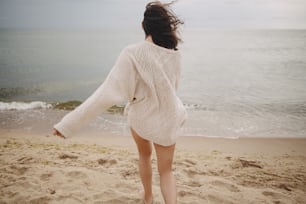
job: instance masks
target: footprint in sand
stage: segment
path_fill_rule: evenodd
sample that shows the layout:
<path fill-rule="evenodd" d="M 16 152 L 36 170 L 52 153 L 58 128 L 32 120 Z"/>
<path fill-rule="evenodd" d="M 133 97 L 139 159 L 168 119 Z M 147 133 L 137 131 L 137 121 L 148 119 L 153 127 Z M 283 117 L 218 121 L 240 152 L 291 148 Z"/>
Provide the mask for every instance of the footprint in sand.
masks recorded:
<path fill-rule="evenodd" d="M 197 162 L 191 159 L 185 159 L 183 160 L 175 161 L 175 165 L 178 166 L 191 167 L 197 165 Z"/>
<path fill-rule="evenodd" d="M 126 179 L 126 178 L 131 177 L 135 177 L 138 173 L 137 169 L 131 168 L 133 169 L 124 169 L 124 170 L 120 172 L 121 176 Z"/>
<path fill-rule="evenodd" d="M 40 196 L 42 197 L 32 198 L 29 202 L 29 203 L 38 204 L 46 204 L 50 203 L 51 199 L 52 201 L 51 197 L 45 196 Z"/>
<path fill-rule="evenodd" d="M 197 164 L 197 162 L 193 160 L 189 159 L 184 159 L 186 160 L 183 160 L 182 164 L 183 164 L 188 167 L 191 166 L 193 166 Z"/>
<path fill-rule="evenodd" d="M 71 177 L 69 178 L 79 179 L 83 178 L 84 179 L 88 178 L 88 175 L 80 171 L 71 171 L 67 173 L 66 172 L 66 176 Z"/>
<path fill-rule="evenodd" d="M 223 182 L 225 181 L 216 180 L 211 182 L 209 182 L 213 185 L 221 188 L 225 188 L 229 190 L 231 192 L 240 192 L 240 189 L 235 185 L 231 183 Z"/>
<path fill-rule="evenodd" d="M 229 204 L 233 204 L 235 203 L 229 200 L 227 200 L 223 198 L 218 195 L 209 194 L 207 197 L 207 199 L 209 202 L 210 203 L 216 203 Z"/>
<path fill-rule="evenodd" d="M 79 157 L 75 155 L 67 154 L 64 153 L 59 155 L 59 159 L 76 159 Z"/>
<path fill-rule="evenodd" d="M 251 167 L 258 168 L 262 169 L 263 167 L 263 165 L 258 161 L 251 161 L 240 159 L 239 160 L 241 163 L 243 167 Z"/>
<path fill-rule="evenodd" d="M 293 202 L 287 197 L 283 194 L 277 192 L 269 191 L 264 191 L 261 193 L 265 196 L 270 197 L 273 201 L 273 203 L 277 204 L 281 204 L 290 203 Z"/>
<path fill-rule="evenodd" d="M 117 160 L 113 159 L 104 159 L 102 158 L 97 160 L 98 164 L 102 165 L 103 166 L 108 167 L 114 165 L 118 163 Z"/>
<path fill-rule="evenodd" d="M 192 182 L 188 182 L 187 185 L 187 186 L 194 187 L 200 187 L 203 185 L 199 182 L 195 181 L 190 181 Z"/>
<path fill-rule="evenodd" d="M 231 165 L 231 166 L 233 169 L 242 168 L 247 168 L 249 167 L 262 169 L 264 166 L 260 163 L 262 162 L 256 161 L 247 160 L 239 158 L 238 160 L 234 161 Z"/>
<path fill-rule="evenodd" d="M 207 175 L 207 172 L 201 171 L 193 167 L 191 167 L 187 169 L 184 169 L 184 171 L 188 176 L 188 177 L 192 178 L 197 175 Z"/>
<path fill-rule="evenodd" d="M 94 195 L 93 194 L 94 203 L 97 204 L 120 204 L 124 203 L 129 204 L 142 204 L 143 202 L 142 200 L 133 196 L 124 194 L 122 192 L 111 189 L 107 189 L 103 192 L 98 193 Z"/>
<path fill-rule="evenodd" d="M 178 197 L 185 197 L 192 196 L 196 193 L 191 192 L 193 191 L 183 190 L 179 190 L 178 193 Z"/>
<path fill-rule="evenodd" d="M 120 204 L 124 203 L 129 204 L 143 204 L 143 201 L 140 199 L 133 199 L 126 197 L 122 196 L 118 198 L 116 198 L 104 199 L 103 201 L 99 202 L 95 202 L 95 204 Z"/>
<path fill-rule="evenodd" d="M 41 174 L 40 179 L 44 181 L 48 181 L 53 175 L 53 173 L 51 172 L 49 173 L 47 173 Z"/>
<path fill-rule="evenodd" d="M 26 157 L 22 157 L 16 161 L 19 161 L 17 162 L 21 164 L 25 164 L 30 163 L 28 162 L 34 159 L 31 157 L 30 157 L 24 156 Z"/>
<path fill-rule="evenodd" d="M 26 173 L 24 172 L 27 172 L 29 168 L 29 167 L 20 166 L 12 165 L 8 167 L 11 168 L 9 169 L 13 171 L 15 175 L 22 175 Z"/>
<path fill-rule="evenodd" d="M 261 193 L 265 196 L 271 197 L 275 199 L 280 199 L 285 197 L 283 194 L 271 191 L 264 191 Z"/>

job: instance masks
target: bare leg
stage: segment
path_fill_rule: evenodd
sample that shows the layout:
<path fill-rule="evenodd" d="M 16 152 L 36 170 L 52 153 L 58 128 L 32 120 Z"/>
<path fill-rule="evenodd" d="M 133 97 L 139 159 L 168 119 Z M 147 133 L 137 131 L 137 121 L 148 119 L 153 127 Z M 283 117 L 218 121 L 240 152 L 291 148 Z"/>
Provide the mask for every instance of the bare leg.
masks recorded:
<path fill-rule="evenodd" d="M 142 138 L 132 129 L 131 128 L 131 132 L 137 146 L 139 154 L 139 170 L 142 183 L 144 190 L 144 202 L 147 204 L 151 204 L 153 199 L 152 190 L 152 169 L 151 162 L 152 146 L 151 142 Z"/>
<path fill-rule="evenodd" d="M 163 146 L 156 144 L 154 144 L 156 152 L 157 158 L 158 169 L 160 177 L 160 185 L 162 193 L 164 199 L 166 204 L 176 204 L 177 199 L 176 190 L 176 181 L 174 176 L 172 172 L 172 164 L 174 155 L 175 145 L 175 144 L 171 146 Z"/>

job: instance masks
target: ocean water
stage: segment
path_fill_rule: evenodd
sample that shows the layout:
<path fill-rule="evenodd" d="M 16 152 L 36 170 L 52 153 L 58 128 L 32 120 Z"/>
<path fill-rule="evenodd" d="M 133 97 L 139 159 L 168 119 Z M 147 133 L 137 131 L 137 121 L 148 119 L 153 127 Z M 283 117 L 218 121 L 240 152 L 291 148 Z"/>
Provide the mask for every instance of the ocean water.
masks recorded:
<path fill-rule="evenodd" d="M 182 35 L 184 42 L 180 47 L 183 55 L 183 66 L 182 77 L 178 93 L 187 108 L 189 117 L 183 131 L 184 135 L 233 138 L 242 137 L 306 137 L 306 30 L 183 30 Z M 131 31 L 127 30 L 66 31 L 13 31 L 1 30 L 0 36 L 0 128 L 35 130 L 45 131 L 62 117 L 67 111 L 51 109 L 54 103 L 75 100 L 84 100 L 101 84 L 110 70 L 122 48 L 128 44 L 143 40 L 142 30 Z M 112 132 L 116 134 L 128 134 L 125 119 L 120 113 L 104 113 L 89 125 L 92 130 Z"/>

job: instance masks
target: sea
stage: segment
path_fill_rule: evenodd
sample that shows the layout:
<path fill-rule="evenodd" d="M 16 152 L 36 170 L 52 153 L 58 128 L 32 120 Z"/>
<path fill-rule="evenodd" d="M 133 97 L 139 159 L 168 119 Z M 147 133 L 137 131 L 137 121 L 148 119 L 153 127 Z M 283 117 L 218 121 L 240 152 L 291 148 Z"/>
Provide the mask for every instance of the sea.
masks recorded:
<path fill-rule="evenodd" d="M 188 112 L 188 118 L 182 131 L 182 135 L 190 136 L 232 138 L 249 137 L 259 137 L 306 138 L 306 30 L 217 30 L 187 29 L 180 31 L 183 42 L 179 47 L 182 53 L 183 61 L 183 69 L 178 94 L 182 100 Z M 108 29 L 93 30 L 0 30 L 0 129 L 17 130 L 44 133 L 51 132 L 53 124 L 57 122 L 71 110 L 56 109 L 56 105 L 71 101 L 85 101 L 104 80 L 111 69 L 121 50 L 129 44 L 144 40 L 144 36 L 141 30 L 133 29 Z M 129 128 L 126 122 L 126 117 L 119 111 L 106 111 L 83 128 L 101 134 L 129 135 Z"/>

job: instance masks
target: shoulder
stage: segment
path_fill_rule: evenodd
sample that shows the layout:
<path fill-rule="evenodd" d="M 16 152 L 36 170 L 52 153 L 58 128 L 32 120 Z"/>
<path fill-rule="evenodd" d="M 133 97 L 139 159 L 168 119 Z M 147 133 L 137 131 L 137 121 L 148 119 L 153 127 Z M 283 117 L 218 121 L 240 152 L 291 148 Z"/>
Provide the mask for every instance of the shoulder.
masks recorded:
<path fill-rule="evenodd" d="M 168 55 L 175 56 L 179 58 L 181 57 L 181 52 L 178 50 L 172 50 L 158 46 L 153 43 L 146 41 L 142 41 L 137 43 L 131 44 L 125 47 L 122 51 L 122 52 L 126 54 L 130 54 L 134 56 L 140 55 L 143 56 L 143 54 L 150 52 L 150 53 L 154 53 L 157 55 L 164 55 L 162 56 Z"/>
<path fill-rule="evenodd" d="M 129 53 L 134 53 L 140 50 L 146 49 L 146 45 L 143 41 L 141 42 L 130 44 L 123 48 L 122 52 Z"/>
<path fill-rule="evenodd" d="M 147 54 L 145 53 L 152 53 L 152 51 L 151 51 L 146 43 L 142 41 L 143 42 L 141 42 L 130 44 L 123 48 L 120 55 L 121 57 L 126 58 L 132 61 L 133 62 L 137 62 L 142 61 L 146 58 L 143 56 Z"/>

